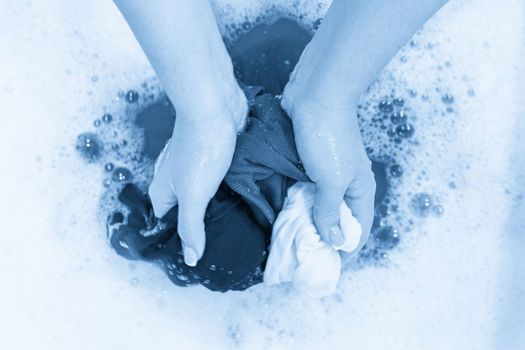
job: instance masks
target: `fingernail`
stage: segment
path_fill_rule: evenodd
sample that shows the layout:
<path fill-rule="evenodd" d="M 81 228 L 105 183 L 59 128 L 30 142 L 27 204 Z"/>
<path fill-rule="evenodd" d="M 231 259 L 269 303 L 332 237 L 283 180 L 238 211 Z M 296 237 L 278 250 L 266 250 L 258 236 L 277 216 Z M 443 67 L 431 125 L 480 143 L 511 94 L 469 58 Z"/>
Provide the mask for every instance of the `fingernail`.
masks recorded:
<path fill-rule="evenodd" d="M 338 225 L 333 225 L 329 230 L 329 235 L 331 242 L 331 244 L 335 246 L 335 247 L 339 247 L 343 245 L 344 243 L 344 237 Z"/>
<path fill-rule="evenodd" d="M 195 267 L 197 263 L 197 254 L 195 250 L 191 248 L 188 247 L 184 249 L 184 258 L 186 265 L 193 267 Z"/>

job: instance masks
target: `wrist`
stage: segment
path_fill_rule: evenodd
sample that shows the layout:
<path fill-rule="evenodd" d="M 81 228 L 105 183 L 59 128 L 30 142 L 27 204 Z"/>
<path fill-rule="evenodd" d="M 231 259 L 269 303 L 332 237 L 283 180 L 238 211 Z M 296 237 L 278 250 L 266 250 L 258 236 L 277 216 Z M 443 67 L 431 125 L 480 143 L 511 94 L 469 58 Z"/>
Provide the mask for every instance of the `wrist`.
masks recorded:
<path fill-rule="evenodd" d="M 222 88 L 215 88 L 210 85 L 192 89 L 192 91 L 187 90 L 187 98 L 183 98 L 179 103 L 175 103 L 178 121 L 189 124 L 213 126 L 218 124 L 224 125 L 232 122 L 236 131 L 241 130 L 244 126 L 248 110 L 248 103 L 244 94 L 236 82 L 227 86 L 224 83 Z"/>

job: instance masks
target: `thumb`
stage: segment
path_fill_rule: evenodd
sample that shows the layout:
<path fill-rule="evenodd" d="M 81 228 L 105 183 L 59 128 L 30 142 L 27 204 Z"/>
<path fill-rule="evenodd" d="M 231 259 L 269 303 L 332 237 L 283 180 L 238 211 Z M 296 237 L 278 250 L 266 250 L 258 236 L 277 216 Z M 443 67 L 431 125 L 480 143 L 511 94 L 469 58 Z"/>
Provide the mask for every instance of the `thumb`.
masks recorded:
<path fill-rule="evenodd" d="M 209 201 L 203 200 L 198 201 L 193 198 L 189 200 L 179 202 L 178 223 L 178 228 L 177 230 L 182 242 L 185 263 L 189 266 L 195 266 L 204 253 L 206 238 L 205 234 L 204 217 L 208 202 Z"/>
<path fill-rule="evenodd" d="M 344 191 L 340 191 L 335 187 L 330 185 L 316 184 L 316 194 L 314 208 L 314 221 L 321 236 L 326 243 L 335 246 L 340 246 L 344 244 L 344 238 L 339 224 L 340 218 L 340 205 L 344 196 Z"/>

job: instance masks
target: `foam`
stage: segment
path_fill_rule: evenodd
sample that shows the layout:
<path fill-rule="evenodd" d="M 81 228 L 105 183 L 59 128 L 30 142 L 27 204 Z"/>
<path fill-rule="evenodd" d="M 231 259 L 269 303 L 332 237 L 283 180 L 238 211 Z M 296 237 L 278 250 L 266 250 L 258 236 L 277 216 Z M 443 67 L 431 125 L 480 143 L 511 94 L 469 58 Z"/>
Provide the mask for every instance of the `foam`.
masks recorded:
<path fill-rule="evenodd" d="M 403 168 L 403 176 L 395 180 L 395 196 L 404 229 L 399 248 L 390 253 L 388 268 L 351 269 L 343 277 L 337 295 L 319 301 L 302 298 L 285 287 L 269 289 L 259 285 L 244 293 L 214 294 L 200 288 L 176 288 L 153 266 L 128 262 L 112 253 L 104 239 L 104 218 L 99 216 L 99 202 L 106 174 L 101 164 L 86 164 L 75 152 L 76 135 L 85 131 L 94 131 L 93 120 L 110 112 L 131 149 L 140 147 L 140 136 L 125 127 L 132 106 L 118 96 L 132 88 L 144 96 L 148 86 L 155 101 L 161 93 L 153 73 L 125 25 L 110 2 L 100 0 L 87 3 L 55 1 L 24 3 L 9 0 L 0 3 L 0 13 L 8 14 L 0 23 L 0 63 L 0 102 L 4 109 L 1 158 L 6 167 L 2 177 L 6 199 L 0 208 L 9 234 L 0 249 L 3 285 L 0 348 L 44 347 L 137 348 L 156 346 L 239 348 L 318 348 L 337 347 L 425 349 L 492 349 L 496 338 L 505 338 L 507 325 L 520 321 L 508 303 L 520 299 L 509 288 L 523 285 L 512 279 L 515 257 L 523 252 L 505 234 L 511 228 L 518 238 L 524 229 L 510 213 L 520 213 L 521 182 L 525 169 L 510 153 L 524 149 L 516 127 L 521 105 L 515 67 L 523 58 L 519 43 L 523 1 L 508 0 L 495 3 L 488 0 L 452 2 L 394 60 L 361 101 L 361 122 L 367 144 L 380 157 L 394 157 Z M 401 148 L 389 146 L 388 135 L 369 132 L 379 101 L 394 94 L 406 99 L 408 116 L 417 131 Z M 227 32 L 225 23 L 242 23 L 268 7 L 264 1 L 240 2 L 228 9 L 223 1 L 215 1 L 215 11 L 225 17 L 220 26 Z M 444 216 L 409 221 L 412 195 L 421 192 L 430 193 L 444 205 Z M 317 9 L 305 1 L 277 1 L 279 11 L 308 7 L 303 16 L 305 23 L 312 23 L 326 10 L 326 4 Z M 442 103 L 442 94 L 455 96 L 452 105 Z M 132 164 L 132 150 L 118 160 Z M 509 244 L 512 256 L 503 254 Z M 131 169 L 137 175 L 142 169 Z"/>

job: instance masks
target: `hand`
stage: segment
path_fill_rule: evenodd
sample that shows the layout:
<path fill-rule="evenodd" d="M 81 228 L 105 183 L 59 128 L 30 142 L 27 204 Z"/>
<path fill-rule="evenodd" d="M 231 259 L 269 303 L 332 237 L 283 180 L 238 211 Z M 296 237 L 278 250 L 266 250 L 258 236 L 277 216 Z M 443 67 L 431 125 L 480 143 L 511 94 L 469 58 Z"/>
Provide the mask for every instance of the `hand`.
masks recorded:
<path fill-rule="evenodd" d="M 344 199 L 361 225 L 363 231 L 360 243 L 356 252 L 365 244 L 368 239 L 374 213 L 375 180 L 371 168 L 371 162 L 366 154 L 357 120 L 356 108 L 328 108 L 304 99 L 295 102 L 292 98 L 288 97 L 285 90 L 282 105 L 292 119 L 297 149 L 307 174 L 316 184 L 316 201 L 314 207 L 314 220 L 319 231 L 325 242 L 338 246 L 342 245 L 344 239 L 339 224 L 341 201 Z"/>
<path fill-rule="evenodd" d="M 210 103 L 205 103 L 198 106 L 198 110 L 190 116 L 178 114 L 174 129 L 172 138 L 157 160 L 154 178 L 150 186 L 149 191 L 154 211 L 157 217 L 162 217 L 175 205 L 179 204 L 178 219 L 178 233 L 181 239 L 184 253 L 184 258 L 187 265 L 195 266 L 204 253 L 205 245 L 204 216 L 209 201 L 214 196 L 230 165 L 235 148 L 237 133 L 242 126 L 247 112 L 247 101 L 239 87 L 238 101 L 229 104 L 235 107 L 216 108 L 208 113 L 202 111 L 202 106 L 219 105 Z"/>

